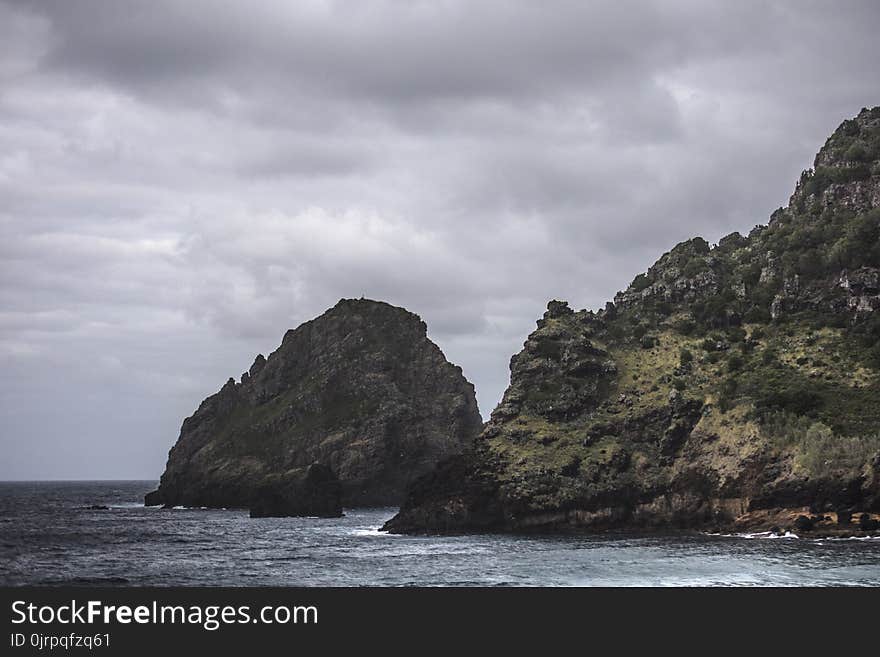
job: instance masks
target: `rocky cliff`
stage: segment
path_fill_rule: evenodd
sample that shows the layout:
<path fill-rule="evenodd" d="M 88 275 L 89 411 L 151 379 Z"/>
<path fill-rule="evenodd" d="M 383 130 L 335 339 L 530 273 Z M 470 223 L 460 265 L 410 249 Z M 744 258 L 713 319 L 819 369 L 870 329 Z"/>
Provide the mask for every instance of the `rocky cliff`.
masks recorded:
<path fill-rule="evenodd" d="M 330 494 L 317 508 L 332 508 L 333 490 L 324 477 L 307 476 L 306 468 L 314 463 L 327 467 L 339 478 L 343 505 L 399 505 L 406 486 L 416 477 L 432 469 L 441 459 L 458 453 L 472 443 L 482 426 L 473 388 L 457 366 L 450 364 L 436 345 L 427 338 L 425 323 L 416 315 L 388 304 L 364 299 L 341 301 L 321 316 L 285 333 L 281 346 L 266 359 L 260 354 L 238 382 L 231 379 L 184 421 L 178 441 L 171 450 L 158 490 L 147 495 L 146 504 L 222 507 L 255 507 L 258 515 L 300 514 L 295 500 L 320 489 Z"/>
<path fill-rule="evenodd" d="M 800 531 L 853 532 L 876 530 L 880 502 L 880 107 L 843 122 L 817 155 L 812 169 L 804 172 L 787 207 L 774 212 L 768 225 L 755 227 L 748 236 L 730 234 L 713 247 L 699 237 L 676 246 L 599 312 L 571 310 L 565 302 L 553 301 L 520 352 L 511 359 L 511 384 L 471 451 L 446 462 L 414 484 L 399 514 L 385 528 L 397 532 L 503 531 L 629 528 L 765 529 L 794 527 Z"/>

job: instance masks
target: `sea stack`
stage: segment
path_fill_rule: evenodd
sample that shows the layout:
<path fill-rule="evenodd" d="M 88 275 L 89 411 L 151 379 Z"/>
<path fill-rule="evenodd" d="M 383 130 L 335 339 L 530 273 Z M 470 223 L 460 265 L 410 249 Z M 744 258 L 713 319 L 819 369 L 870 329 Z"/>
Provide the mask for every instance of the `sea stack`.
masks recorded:
<path fill-rule="evenodd" d="M 511 384 L 471 452 L 451 459 L 415 483 L 399 514 L 385 528 L 397 532 L 551 531 L 649 528 L 753 531 L 784 527 L 811 535 L 876 531 L 880 502 L 880 107 L 863 110 L 836 130 L 801 177 L 787 207 L 773 212 L 768 225 L 756 226 L 746 237 L 734 232 L 713 245 L 698 237 L 676 245 L 601 311 L 574 310 L 554 300 L 511 364 Z"/>
<path fill-rule="evenodd" d="M 254 515 L 334 515 L 332 478 L 338 478 L 341 503 L 348 507 L 398 505 L 408 484 L 444 459 L 468 449 L 482 426 L 473 388 L 459 367 L 448 362 L 437 345 L 428 339 L 426 325 L 417 315 L 386 303 L 363 299 L 344 299 L 320 316 L 286 333 L 279 348 L 266 358 L 259 354 L 249 370 L 203 401 L 195 413 L 184 421 L 178 441 L 171 450 L 158 490 L 146 495 L 145 504 L 251 508 Z M 314 514 L 296 499 L 323 490 L 328 499 L 313 498 Z"/>

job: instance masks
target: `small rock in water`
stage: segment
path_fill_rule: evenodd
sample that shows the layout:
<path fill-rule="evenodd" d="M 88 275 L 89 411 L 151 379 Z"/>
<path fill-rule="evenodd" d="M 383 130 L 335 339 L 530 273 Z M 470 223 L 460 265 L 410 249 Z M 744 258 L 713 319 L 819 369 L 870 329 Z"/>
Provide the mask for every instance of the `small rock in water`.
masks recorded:
<path fill-rule="evenodd" d="M 251 518 L 306 516 L 327 517 L 342 517 L 341 485 L 337 477 L 329 467 L 316 463 L 298 472 L 289 471 L 287 478 L 257 491 L 251 505 L 249 514 Z"/>

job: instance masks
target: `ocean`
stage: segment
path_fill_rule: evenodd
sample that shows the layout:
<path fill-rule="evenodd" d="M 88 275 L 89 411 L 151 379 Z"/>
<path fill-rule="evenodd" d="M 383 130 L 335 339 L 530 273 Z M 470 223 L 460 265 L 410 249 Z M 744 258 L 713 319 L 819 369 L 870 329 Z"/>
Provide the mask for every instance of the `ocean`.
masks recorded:
<path fill-rule="evenodd" d="M 719 536 L 684 534 L 656 535 L 583 535 L 410 537 L 384 534 L 378 528 L 395 513 L 395 508 L 351 509 L 338 519 L 296 518 L 251 519 L 243 510 L 172 509 L 144 508 L 142 495 L 156 486 L 156 481 L 101 481 L 92 482 L 0 482 L 0 585 L 239 586 L 788 586 L 880 585 L 880 539 L 767 538 L 761 535 Z M 92 505 L 105 505 L 107 510 L 87 509 Z"/>

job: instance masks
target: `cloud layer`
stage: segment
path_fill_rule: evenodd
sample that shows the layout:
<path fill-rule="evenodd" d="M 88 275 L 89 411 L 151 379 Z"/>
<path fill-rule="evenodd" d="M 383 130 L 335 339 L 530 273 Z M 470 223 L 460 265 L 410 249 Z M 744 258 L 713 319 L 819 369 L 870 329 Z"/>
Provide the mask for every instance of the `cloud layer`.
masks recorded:
<path fill-rule="evenodd" d="M 247 369 L 255 353 L 272 351 L 284 332 L 346 297 L 369 296 L 405 306 L 427 320 L 430 335 L 475 384 L 486 416 L 507 384 L 507 365 L 551 297 L 568 299 L 576 307 L 599 307 L 677 241 L 699 234 L 712 241 L 733 230 L 747 231 L 785 203 L 796 178 L 834 127 L 864 106 L 880 104 L 879 6 L 872 2 L 455 2 L 124 2 L 117 0 L 9 2 L 0 1 L 0 360 L 5 374 L 0 383 L 0 478 L 146 478 L 158 476 L 182 419 L 227 378 Z"/>

